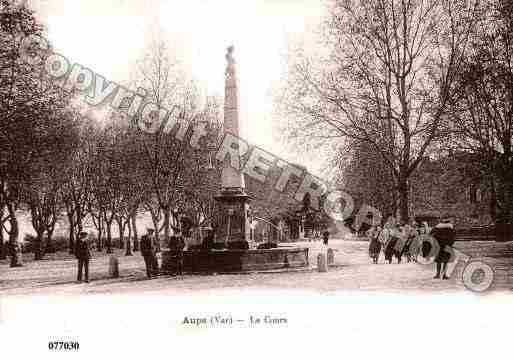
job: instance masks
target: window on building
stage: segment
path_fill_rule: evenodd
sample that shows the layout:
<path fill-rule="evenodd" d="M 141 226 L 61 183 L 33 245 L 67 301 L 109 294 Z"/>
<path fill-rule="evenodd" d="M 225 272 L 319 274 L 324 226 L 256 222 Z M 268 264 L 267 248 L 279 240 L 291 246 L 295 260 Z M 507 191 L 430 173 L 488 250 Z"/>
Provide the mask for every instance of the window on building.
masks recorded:
<path fill-rule="evenodd" d="M 476 202 L 481 202 L 482 198 L 482 193 L 481 189 L 477 188 L 476 191 Z"/>

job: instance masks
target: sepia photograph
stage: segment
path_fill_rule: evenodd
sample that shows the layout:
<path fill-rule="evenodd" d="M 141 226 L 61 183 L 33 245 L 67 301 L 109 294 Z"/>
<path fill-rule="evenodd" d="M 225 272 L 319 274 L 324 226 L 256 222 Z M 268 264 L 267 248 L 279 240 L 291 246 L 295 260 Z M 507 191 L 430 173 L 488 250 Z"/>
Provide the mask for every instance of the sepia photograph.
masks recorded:
<path fill-rule="evenodd" d="M 77 356 L 145 356 L 300 357 L 457 357 L 507 356 L 513 288 L 513 0 L 0 0 L 0 354 L 28 357 L 54 357 L 56 352 Z"/>

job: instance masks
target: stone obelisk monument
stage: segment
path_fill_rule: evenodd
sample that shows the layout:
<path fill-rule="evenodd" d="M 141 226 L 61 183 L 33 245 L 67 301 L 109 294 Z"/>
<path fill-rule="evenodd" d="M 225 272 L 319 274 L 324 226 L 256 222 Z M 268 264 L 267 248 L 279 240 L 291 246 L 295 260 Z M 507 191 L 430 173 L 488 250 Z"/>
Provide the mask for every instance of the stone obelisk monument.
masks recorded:
<path fill-rule="evenodd" d="M 245 186 L 244 177 L 242 173 L 231 166 L 229 160 L 225 159 L 222 166 L 221 183 L 221 194 L 215 198 L 219 204 L 219 209 L 217 218 L 216 239 L 217 242 L 225 242 L 228 246 L 230 242 L 241 242 L 237 245 L 244 247 L 244 243 L 249 239 L 249 232 L 250 228 L 248 215 L 250 198 L 245 192 Z M 230 46 L 227 50 L 226 58 L 227 62 L 225 74 L 225 89 L 224 120 L 223 124 L 224 132 L 239 137 L 239 100 L 238 85 L 235 62 L 233 55 L 234 47 Z"/>

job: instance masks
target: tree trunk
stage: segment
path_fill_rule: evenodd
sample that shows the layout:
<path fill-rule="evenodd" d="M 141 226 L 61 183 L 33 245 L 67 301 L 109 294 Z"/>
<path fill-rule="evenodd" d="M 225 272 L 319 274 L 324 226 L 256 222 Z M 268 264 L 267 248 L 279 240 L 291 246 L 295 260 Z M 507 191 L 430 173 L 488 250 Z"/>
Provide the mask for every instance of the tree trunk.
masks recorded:
<path fill-rule="evenodd" d="M 34 260 L 37 261 L 42 259 L 42 248 L 43 232 L 39 231 L 37 231 L 36 239 L 35 240 L 33 244 L 34 244 L 33 253 L 34 251 Z"/>
<path fill-rule="evenodd" d="M 409 202 L 408 183 L 407 179 L 400 179 L 398 186 L 399 198 L 399 210 L 400 220 L 404 222 L 404 223 L 408 223 L 409 219 Z"/>
<path fill-rule="evenodd" d="M 107 237 L 106 231 L 106 227 L 105 223 L 103 223 L 100 234 L 100 245 L 101 249 L 99 250 L 103 250 L 106 246 L 106 235 Z"/>
<path fill-rule="evenodd" d="M 132 256 L 131 239 L 132 233 L 132 229 L 130 223 L 130 217 L 128 217 L 127 220 L 124 225 L 128 225 L 128 235 L 126 243 L 126 249 L 125 256 Z"/>
<path fill-rule="evenodd" d="M 79 205 L 78 208 L 76 211 L 77 215 L 76 216 L 77 220 L 75 224 L 75 226 L 77 230 L 77 232 L 75 232 L 77 235 L 78 238 L 78 233 L 82 232 L 83 230 L 83 226 L 82 221 L 84 217 L 82 215 L 82 210 Z"/>
<path fill-rule="evenodd" d="M 398 200 L 397 191 L 395 190 L 393 190 L 392 197 L 391 211 L 390 215 L 394 216 L 395 217 L 397 216 L 398 208 Z M 387 217 L 388 219 L 388 216 Z"/>
<path fill-rule="evenodd" d="M 135 214 L 131 217 L 129 225 L 133 226 L 132 227 L 133 237 L 133 251 L 139 251 L 139 242 L 137 230 L 136 220 L 137 214 Z"/>
<path fill-rule="evenodd" d="M 103 223 L 100 215 L 99 219 L 98 217 L 97 237 L 97 251 L 99 252 L 103 250 L 102 235 L 102 225 Z"/>
<path fill-rule="evenodd" d="M 0 260 L 5 260 L 7 257 L 6 245 L 4 245 L 4 231 L 3 227 L 4 213 L 5 208 L 3 204 L 4 203 L 0 204 Z"/>
<path fill-rule="evenodd" d="M 123 231 L 121 235 L 120 233 L 119 244 L 119 249 L 124 249 L 125 247 L 125 237 L 124 233 L 125 229 L 125 225 L 122 225 L 122 231 Z"/>
<path fill-rule="evenodd" d="M 118 223 L 119 239 L 119 248 L 122 249 L 124 248 L 124 227 L 122 223 L 122 219 L 116 219 L 117 225 Z"/>
<path fill-rule="evenodd" d="M 68 213 L 69 229 L 69 254 L 74 254 L 74 238 L 75 224 L 73 216 L 73 214 Z"/>
<path fill-rule="evenodd" d="M 3 225 L 0 221 L 0 260 L 5 260 L 7 257 L 6 245 L 4 243 L 4 236 Z M 2 219 L 0 216 L 0 220 Z"/>
<path fill-rule="evenodd" d="M 19 233 L 19 229 L 14 207 L 12 203 L 8 203 L 7 208 L 9 215 L 10 230 L 9 233 L 9 243 L 11 258 L 10 267 L 14 267 L 21 266 L 19 254 L 16 250 L 18 245 L 17 241 Z"/>
<path fill-rule="evenodd" d="M 158 240 L 156 239 L 160 237 L 160 230 L 157 216 L 152 215 L 152 221 L 154 226 L 155 238 L 156 238 L 155 242 L 158 243 L 158 248 L 155 249 L 158 251 L 160 251 L 160 240 Z"/>
<path fill-rule="evenodd" d="M 166 246 L 170 241 L 170 210 L 167 208 L 163 208 L 164 216 L 164 243 L 166 243 Z M 156 240 L 158 248 L 156 249 L 160 250 L 160 243 L 158 235 L 159 232 L 156 229 Z"/>
<path fill-rule="evenodd" d="M 158 234 L 159 232 L 159 227 L 158 220 L 154 217 L 152 215 L 152 220 L 155 233 Z"/>
<path fill-rule="evenodd" d="M 106 221 L 107 233 L 106 248 L 106 252 L 107 254 L 111 254 L 113 253 L 112 248 L 112 232 L 111 228 L 112 224 L 112 221 Z"/>

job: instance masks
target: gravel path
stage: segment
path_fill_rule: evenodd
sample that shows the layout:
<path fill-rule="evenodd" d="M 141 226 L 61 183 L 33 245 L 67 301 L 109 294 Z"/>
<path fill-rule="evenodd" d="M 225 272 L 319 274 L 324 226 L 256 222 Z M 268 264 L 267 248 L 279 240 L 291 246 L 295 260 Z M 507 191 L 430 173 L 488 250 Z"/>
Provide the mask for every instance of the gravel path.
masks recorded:
<path fill-rule="evenodd" d="M 135 293 L 178 294 L 198 292 L 207 292 L 261 290 L 296 290 L 321 293 L 328 293 L 338 291 L 422 292 L 460 291 L 465 289 L 455 274 L 450 280 L 442 281 L 433 279 L 433 265 L 423 265 L 414 263 L 392 264 L 384 264 L 381 256 L 379 264 L 372 264 L 367 253 L 368 242 L 330 240 L 330 246 L 336 250 L 335 259 L 335 266 L 326 273 L 318 273 L 314 267 L 321 242 L 303 242 L 296 245 L 309 247 L 311 268 L 295 272 L 203 275 L 186 275 L 182 277 L 163 276 L 150 280 L 145 279 L 144 263 L 140 253 L 130 257 L 124 256 L 122 250 L 114 251 L 120 262 L 120 278 L 109 279 L 107 274 L 109 257 L 101 253 L 95 253 L 90 268 L 90 283 L 75 283 L 76 269 L 76 261 L 66 254 L 54 258 L 37 262 L 29 261 L 19 268 L 9 268 L 6 261 L 0 262 L 0 291 L 1 295 L 52 294 L 124 294 Z"/>

